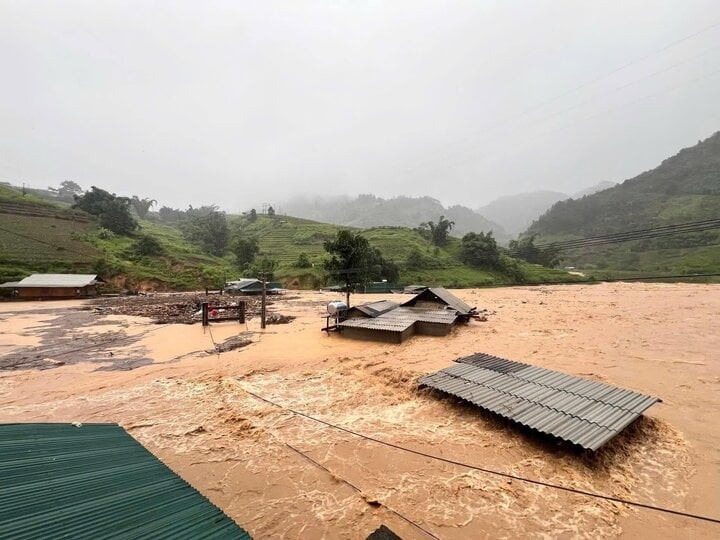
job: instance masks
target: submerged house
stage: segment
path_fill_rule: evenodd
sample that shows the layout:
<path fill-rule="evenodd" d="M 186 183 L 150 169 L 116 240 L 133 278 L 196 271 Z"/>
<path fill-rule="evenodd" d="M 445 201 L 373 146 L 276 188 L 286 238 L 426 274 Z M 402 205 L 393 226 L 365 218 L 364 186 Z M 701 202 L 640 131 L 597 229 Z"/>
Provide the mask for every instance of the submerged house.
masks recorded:
<path fill-rule="evenodd" d="M 225 282 L 224 291 L 226 294 L 237 295 L 258 295 L 262 293 L 262 281 L 254 278 L 243 278 L 236 281 Z M 282 289 L 282 284 L 278 282 L 266 282 L 266 294 L 279 294 Z"/>
<path fill-rule="evenodd" d="M 441 287 L 427 288 L 420 292 L 410 300 L 402 304 L 403 307 L 412 307 L 430 309 L 444 309 L 456 311 L 459 317 L 466 323 L 476 311 L 476 307 L 472 307 L 467 304 L 458 298 L 446 289 Z"/>
<path fill-rule="evenodd" d="M 2 288 L 10 288 L 18 293 L 14 295 L 20 298 L 35 299 L 65 299 L 94 297 L 98 295 L 97 285 L 104 282 L 95 274 L 33 274 L 18 282 L 2 284 Z"/>
<path fill-rule="evenodd" d="M 385 300 L 359 305 L 348 309 L 345 319 L 338 323 L 338 330 L 344 335 L 349 338 L 395 343 L 401 343 L 413 335 L 418 334 L 423 335 L 444 336 L 449 334 L 453 326 L 459 322 L 467 322 L 475 310 L 444 289 L 437 288 L 431 296 L 425 290 L 409 301 L 401 305 L 394 302 Z"/>

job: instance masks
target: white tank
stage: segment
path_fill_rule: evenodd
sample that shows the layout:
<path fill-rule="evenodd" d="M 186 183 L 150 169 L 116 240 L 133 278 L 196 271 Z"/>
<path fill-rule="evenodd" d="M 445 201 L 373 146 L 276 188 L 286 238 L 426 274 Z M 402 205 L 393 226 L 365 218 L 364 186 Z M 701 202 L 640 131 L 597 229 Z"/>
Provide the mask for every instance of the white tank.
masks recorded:
<path fill-rule="evenodd" d="M 347 310 L 347 303 L 340 301 L 332 301 L 327 304 L 327 312 L 331 315 L 335 315 L 340 312 Z"/>

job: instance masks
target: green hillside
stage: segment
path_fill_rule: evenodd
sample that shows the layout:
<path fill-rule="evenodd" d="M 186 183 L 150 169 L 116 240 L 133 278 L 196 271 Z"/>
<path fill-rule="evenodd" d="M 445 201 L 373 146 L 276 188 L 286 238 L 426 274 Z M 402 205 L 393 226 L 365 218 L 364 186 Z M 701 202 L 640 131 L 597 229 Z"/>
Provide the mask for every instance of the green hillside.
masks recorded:
<path fill-rule="evenodd" d="M 177 224 L 162 224 L 158 213 L 149 213 L 148 219 L 138 220 L 138 229 L 130 236 L 119 235 L 99 226 L 95 218 L 83 212 L 20 192 L 10 187 L 0 186 L 0 282 L 20 279 L 34 272 L 53 272 L 98 273 L 112 285 L 122 288 L 160 290 L 196 289 L 205 286 L 217 288 L 226 280 L 243 277 L 230 250 L 222 257 L 209 256 L 197 246 L 187 241 Z M 401 282 L 458 287 L 513 283 L 520 281 L 562 281 L 568 278 L 567 273 L 515 262 L 514 272 L 490 271 L 466 266 L 459 261 L 460 240 L 452 237 L 444 248 L 436 247 L 413 229 L 398 227 L 377 227 L 365 230 L 354 229 L 366 237 L 372 247 L 380 249 L 384 257 L 393 261 L 401 268 Z M 336 237 L 339 226 L 286 216 L 258 215 L 252 223 L 248 216 L 227 216 L 231 234 L 257 238 L 260 250 L 259 256 L 278 261 L 275 277 L 289 287 L 314 288 L 326 284 L 323 263 L 327 256 L 323 243 Z M 157 253 L 143 256 L 139 246 L 146 238 L 153 238 Z M 297 266 L 302 254 L 310 262 L 309 268 Z M 406 264 L 411 254 L 415 255 L 415 265 Z"/>
<path fill-rule="evenodd" d="M 612 188 L 575 200 L 571 199 L 557 203 L 534 223 L 525 234 L 538 234 L 537 244 L 579 238 L 589 238 L 610 234 L 654 228 L 720 218 L 720 131 L 709 138 L 690 148 L 684 149 L 655 168 Z M 693 272 L 717 272 L 720 268 L 720 229 L 714 229 L 588 248 L 571 249 L 563 252 L 563 264 L 584 268 L 623 271 L 684 273 Z"/>
<path fill-rule="evenodd" d="M 466 287 L 517 283 L 517 278 L 500 272 L 470 267 L 461 263 L 458 258 L 460 241 L 456 238 L 450 238 L 448 245 L 443 248 L 436 247 L 413 229 L 387 226 L 354 231 L 360 232 L 369 242 L 372 247 L 380 249 L 384 256 L 399 265 L 401 269 L 401 281 L 406 284 L 413 283 L 451 287 Z M 315 287 L 325 282 L 321 263 L 327 258 L 323 245 L 326 240 L 333 239 L 341 227 L 294 217 L 259 215 L 254 223 L 244 223 L 243 234 L 255 235 L 259 239 L 260 255 L 277 260 L 280 265 L 275 276 L 285 283 L 297 286 Z M 577 279 L 566 272 L 517 262 L 526 282 L 562 281 Z M 410 269 L 406 267 L 408 257 L 413 250 L 419 251 L 428 262 L 428 268 Z M 310 268 L 299 268 L 295 265 L 301 253 L 305 253 L 314 266 Z M 236 225 L 243 220 L 236 217 Z"/>

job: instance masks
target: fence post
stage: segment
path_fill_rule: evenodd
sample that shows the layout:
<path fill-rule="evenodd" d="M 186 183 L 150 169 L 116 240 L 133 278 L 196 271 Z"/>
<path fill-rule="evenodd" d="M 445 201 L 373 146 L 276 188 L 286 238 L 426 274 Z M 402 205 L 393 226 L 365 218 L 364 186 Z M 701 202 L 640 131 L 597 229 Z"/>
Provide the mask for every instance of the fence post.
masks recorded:
<path fill-rule="evenodd" d="M 202 326 L 205 327 L 209 325 L 208 305 L 210 305 L 206 302 L 201 303 L 202 315 Z"/>
<path fill-rule="evenodd" d="M 246 305 L 245 301 L 240 301 L 238 304 L 239 323 L 244 324 L 245 322 L 245 311 Z"/>

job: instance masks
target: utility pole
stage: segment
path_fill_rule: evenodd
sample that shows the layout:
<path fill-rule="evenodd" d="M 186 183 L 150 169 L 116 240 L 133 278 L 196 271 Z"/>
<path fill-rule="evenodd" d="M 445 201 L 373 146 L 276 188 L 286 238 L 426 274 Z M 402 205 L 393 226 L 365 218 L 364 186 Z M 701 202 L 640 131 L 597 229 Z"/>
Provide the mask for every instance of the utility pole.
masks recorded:
<path fill-rule="evenodd" d="M 261 330 L 266 328 L 266 272 L 261 272 L 262 285 L 261 306 Z"/>

